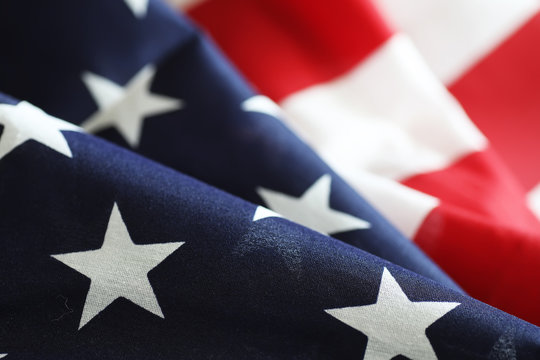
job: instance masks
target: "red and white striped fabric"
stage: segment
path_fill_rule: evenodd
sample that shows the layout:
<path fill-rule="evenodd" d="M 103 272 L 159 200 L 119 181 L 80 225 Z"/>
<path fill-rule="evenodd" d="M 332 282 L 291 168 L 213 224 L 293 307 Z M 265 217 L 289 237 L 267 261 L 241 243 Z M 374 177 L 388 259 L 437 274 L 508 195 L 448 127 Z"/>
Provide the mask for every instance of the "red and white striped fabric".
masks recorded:
<path fill-rule="evenodd" d="M 540 34 L 539 2 L 531 0 L 499 1 L 475 0 L 449 0 L 444 2 L 383 0 L 343 0 L 336 4 L 296 0 L 211 0 L 201 1 L 171 0 L 208 31 L 233 62 L 258 89 L 281 106 L 284 120 L 351 184 L 408 236 L 418 244 L 473 296 L 534 323 L 540 324 L 540 225 L 528 204 L 540 211 L 540 197 L 533 189 L 540 180 L 540 164 L 535 163 L 535 141 L 540 135 L 540 50 L 535 47 L 535 37 Z M 270 99 L 261 96 L 246 104 L 251 110 L 277 114 Z"/>

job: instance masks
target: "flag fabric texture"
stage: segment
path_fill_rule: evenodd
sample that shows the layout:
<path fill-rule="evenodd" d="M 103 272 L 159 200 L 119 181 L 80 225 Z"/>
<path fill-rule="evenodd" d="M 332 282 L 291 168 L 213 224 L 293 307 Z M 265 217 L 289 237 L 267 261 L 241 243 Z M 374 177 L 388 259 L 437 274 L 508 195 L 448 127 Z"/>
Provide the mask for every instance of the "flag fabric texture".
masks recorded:
<path fill-rule="evenodd" d="M 293 358 L 298 359 L 388 359 L 400 356 L 415 359 L 539 358 L 540 354 L 540 328 L 468 296 L 428 256 L 385 219 L 284 124 L 290 118 L 272 100 L 253 91 L 206 38 L 186 19 L 158 1 L 117 0 L 59 1 L 5 1 L 0 4 L 0 29 L 4 35 L 0 57 L 0 90 L 10 95 L 0 95 L 0 198 L 2 204 L 0 270 L 0 357 L 19 359 L 209 359 Z M 486 142 L 441 84 L 425 72 L 433 97 L 421 85 L 416 91 L 428 97 L 425 116 L 450 111 L 439 126 L 450 133 L 450 141 L 423 157 L 426 144 L 408 149 L 421 158 L 408 166 L 429 169 Z M 374 175 L 359 168 L 372 190 L 363 196 L 402 196 L 404 187 L 387 179 L 374 181 Z M 350 95 L 341 90 L 343 110 L 327 102 L 324 88 L 309 120 L 349 111 Z M 351 19 L 364 15 L 363 27 L 380 26 L 383 39 L 393 34 L 375 21 L 376 10 L 359 1 L 361 11 L 347 12 Z M 320 66 L 316 56 L 302 81 L 289 77 L 295 91 L 314 79 L 312 70 Z M 379 166 L 400 176 L 409 171 L 398 160 L 396 169 L 380 159 Z M 419 209 L 401 202 L 403 216 L 415 220 Z M 372 52 L 378 43 L 368 38 L 353 51 Z M 287 81 L 270 67 L 267 76 L 280 88 Z M 421 198 L 425 204 L 440 204 L 432 198 L 409 190 L 410 201 Z M 368 155 L 383 149 L 374 135 Z M 330 32 L 325 44 L 341 49 Z M 328 52 L 328 64 L 340 58 Z M 276 93 L 257 85 L 277 101 Z M 326 76 L 335 76 L 335 69 L 328 66 Z M 402 136 L 388 125 L 396 141 Z M 430 237 L 435 244 L 442 240 L 436 233 Z M 331 155 L 315 146 L 332 163 Z M 351 136 L 357 136 L 359 128 L 352 127 Z M 399 228 L 408 236 L 412 228 Z"/>
<path fill-rule="evenodd" d="M 540 357 L 540 328 L 417 274 L 330 237 L 276 216 L 253 222 L 258 207 L 106 141 L 84 133 L 82 129 L 49 115 L 27 102 L 0 96 L 0 118 L 2 122 L 1 195 L 5 211 L 0 219 L 2 238 L 0 336 L 1 357 L 16 359 L 189 359 L 318 358 L 324 359 L 391 358 L 402 355 L 415 359 L 450 359 L 503 358 L 517 354 L 524 360 Z"/>
<path fill-rule="evenodd" d="M 540 52 L 533 46 L 540 32 L 538 17 L 540 6 L 537 0 L 503 1 L 443 1 L 345 0 L 333 6 L 320 2 L 267 0 L 208 0 L 172 2 L 204 28 L 253 84 L 282 107 L 281 117 L 341 175 L 399 229 L 416 243 L 472 296 L 540 325 L 540 267 L 539 190 L 540 168 L 535 162 L 540 124 L 538 59 Z"/>

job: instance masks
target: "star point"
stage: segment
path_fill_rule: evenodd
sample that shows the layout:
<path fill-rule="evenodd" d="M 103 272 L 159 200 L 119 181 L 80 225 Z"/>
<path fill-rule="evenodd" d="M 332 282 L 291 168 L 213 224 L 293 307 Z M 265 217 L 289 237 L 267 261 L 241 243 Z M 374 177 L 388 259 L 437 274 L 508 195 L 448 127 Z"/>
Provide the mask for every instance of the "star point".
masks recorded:
<path fill-rule="evenodd" d="M 130 146 L 134 148 L 138 147 L 142 133 L 142 129 L 145 118 L 177 110 L 183 108 L 183 101 L 181 100 L 150 92 L 150 87 L 156 73 L 154 65 L 148 65 L 143 68 L 123 87 L 104 77 L 90 72 L 82 73 L 82 79 L 98 106 L 98 110 L 80 125 L 86 130 L 93 133 L 112 127 L 116 128 Z"/>
<path fill-rule="evenodd" d="M 115 203 L 110 216 L 103 244 L 100 249 L 63 254 L 50 255 L 54 258 L 89 278 L 91 282 L 86 298 L 79 326 L 79 330 L 117 299 L 124 298 L 163 319 L 163 314 L 148 278 L 148 272 L 153 269 L 180 247 L 184 242 L 138 245 L 133 243 L 116 203 Z"/>
<path fill-rule="evenodd" d="M 256 210 L 253 217 L 252 221 L 256 221 L 262 219 L 270 217 L 282 217 L 281 215 L 265 207 L 261 206 L 257 206 Z"/>
<path fill-rule="evenodd" d="M 436 360 L 437 356 L 426 334 L 426 329 L 460 304 L 455 302 L 432 302 L 428 301 L 414 302 L 410 301 L 388 269 L 384 268 L 376 304 L 330 309 L 324 311 L 353 328 L 365 334 L 368 338 L 364 359 L 368 360 L 381 359 L 390 359 L 400 354 L 412 359 Z"/>
<path fill-rule="evenodd" d="M 288 219 L 315 230 L 324 234 L 329 234 L 352 230 L 369 228 L 370 224 L 366 221 L 346 213 L 335 210 L 330 208 L 331 174 L 325 174 L 317 180 L 298 198 L 275 191 L 259 187 L 257 191 L 269 208 Z M 260 211 L 258 208 L 253 221 L 259 220 L 267 217 L 276 216 L 269 213 Z"/>
<path fill-rule="evenodd" d="M 27 102 L 22 101 L 15 105 L 0 104 L 0 124 L 3 125 L 3 131 L 0 137 L 0 159 L 5 156 L 13 150 L 27 141 L 34 140 L 68 157 L 72 157 L 71 150 L 61 130 L 76 131 L 82 131 L 82 129 L 72 124 L 66 122 L 47 114 L 43 111 Z"/>
<path fill-rule="evenodd" d="M 149 0 L 124 0 L 126 4 L 137 18 L 142 18 L 146 16 L 149 2 Z"/>
<path fill-rule="evenodd" d="M 282 117 L 282 111 L 280 107 L 273 101 L 269 98 L 263 95 L 256 95 L 249 98 L 242 102 L 241 107 L 244 111 L 257 112 L 269 115 L 278 118 Z"/>

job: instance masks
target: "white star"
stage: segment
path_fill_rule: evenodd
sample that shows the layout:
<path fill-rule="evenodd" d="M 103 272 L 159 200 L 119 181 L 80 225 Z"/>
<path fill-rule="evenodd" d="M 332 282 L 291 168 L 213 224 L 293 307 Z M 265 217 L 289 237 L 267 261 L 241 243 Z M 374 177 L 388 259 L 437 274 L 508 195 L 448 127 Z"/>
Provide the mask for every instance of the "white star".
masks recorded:
<path fill-rule="evenodd" d="M 97 315 L 118 298 L 123 297 L 129 300 L 152 313 L 163 318 L 164 316 L 162 312 L 147 276 L 148 272 L 158 265 L 173 252 L 181 246 L 183 242 L 142 245 L 133 244 L 118 208 L 115 203 L 110 217 L 103 244 L 100 249 L 51 256 L 90 278 L 91 282 L 86 299 L 80 322 L 79 329 Z"/>
<path fill-rule="evenodd" d="M 365 334 L 368 338 L 364 359 L 390 359 L 398 355 L 403 355 L 411 359 L 438 359 L 426 335 L 426 329 L 440 318 L 460 304 L 453 302 L 411 302 L 388 270 L 384 269 L 376 304 L 360 306 L 324 310 L 329 314 L 348 325 Z"/>
<path fill-rule="evenodd" d="M 3 358 L 7 356 L 9 354 L 0 354 L 0 358 Z"/>
<path fill-rule="evenodd" d="M 74 125 L 63 121 L 47 114 L 40 109 L 23 100 L 16 105 L 0 104 L 0 124 L 3 125 L 3 130 L 0 140 L 0 159 L 17 147 L 29 140 L 34 140 L 56 151 L 69 157 L 73 156 L 66 140 L 60 130 L 80 131 L 83 130 Z"/>
<path fill-rule="evenodd" d="M 293 221 L 322 233 L 329 234 L 352 230 L 370 228 L 370 223 L 346 213 L 341 212 L 330 208 L 331 175 L 326 173 L 313 184 L 298 198 L 267 189 L 261 187 L 257 188 L 257 192 L 271 209 Z M 277 216 L 270 213 L 261 213 L 258 208 L 253 221 L 262 219 L 266 217 Z"/>
<path fill-rule="evenodd" d="M 148 4 L 148 0 L 124 0 L 126 4 L 132 11 L 136 17 L 141 18 L 145 17 L 147 12 Z"/>
<path fill-rule="evenodd" d="M 92 95 L 100 109 L 80 125 L 85 129 L 92 133 L 114 126 L 132 147 L 138 147 L 140 140 L 144 118 L 179 109 L 184 105 L 181 100 L 151 93 L 150 89 L 156 70 L 154 66 L 148 65 L 142 69 L 123 87 L 101 76 L 88 72 L 82 74 L 82 79 Z"/>

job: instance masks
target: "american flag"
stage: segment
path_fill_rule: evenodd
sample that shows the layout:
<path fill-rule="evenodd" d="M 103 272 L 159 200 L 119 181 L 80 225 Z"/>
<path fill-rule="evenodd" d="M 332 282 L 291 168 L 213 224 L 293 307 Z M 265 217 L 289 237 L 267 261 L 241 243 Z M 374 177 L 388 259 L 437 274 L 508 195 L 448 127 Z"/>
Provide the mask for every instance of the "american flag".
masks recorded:
<path fill-rule="evenodd" d="M 540 51 L 536 44 L 540 35 L 540 2 L 536 0 L 458 0 L 454 1 L 398 0 L 341 0 L 338 6 L 320 2 L 277 0 L 208 0 L 204 1 L 181 1 L 179 6 L 208 31 L 225 52 L 257 88 L 279 103 L 287 115 L 284 119 L 347 181 L 408 237 L 416 243 L 470 294 L 477 298 L 536 324 L 540 324 L 540 222 L 540 167 L 536 161 L 540 131 Z"/>
<path fill-rule="evenodd" d="M 467 196 L 481 191 L 481 172 L 492 174 L 502 199 L 510 198 L 505 181 L 520 189 L 498 157 L 487 153 L 487 141 L 402 34 L 396 36 L 370 1 L 345 1 L 331 12 L 318 3 L 269 1 L 246 2 L 210 0 L 193 6 L 188 14 L 204 26 L 261 92 L 255 91 L 215 47 L 187 18 L 158 0 L 14 1 L 0 2 L 1 53 L 0 94 L 0 234 L 0 357 L 11 359 L 369 359 L 536 359 L 540 357 L 540 329 L 524 320 L 535 322 L 535 312 L 525 305 L 537 299 L 522 297 L 537 290 L 521 279 L 515 279 L 516 292 L 502 280 L 515 273 L 534 280 L 534 242 L 523 244 L 526 234 L 508 235 L 508 246 L 476 229 L 463 233 L 477 218 L 448 201 L 460 190 L 466 193 L 455 202 L 494 209 Z M 503 305 L 522 320 L 466 295 L 462 287 L 473 296 L 495 305 L 512 295 L 516 299 Z M 356 62 L 367 63 L 369 72 L 338 73 Z M 471 177 L 469 185 L 450 175 L 452 166 Z M 499 205 L 512 215 L 524 197 Z M 483 257 L 473 251 L 489 240 L 494 241 Z M 536 225 L 534 216 L 524 207 L 522 219 Z M 424 186 L 440 191 L 430 195 L 418 192 Z M 414 57 L 404 62 L 413 69 L 400 67 L 403 54 Z M 510 257 L 504 264 L 488 251 Z M 461 161 L 471 161 L 476 167 L 459 168 Z M 466 160 L 472 150 L 482 159 Z"/>

